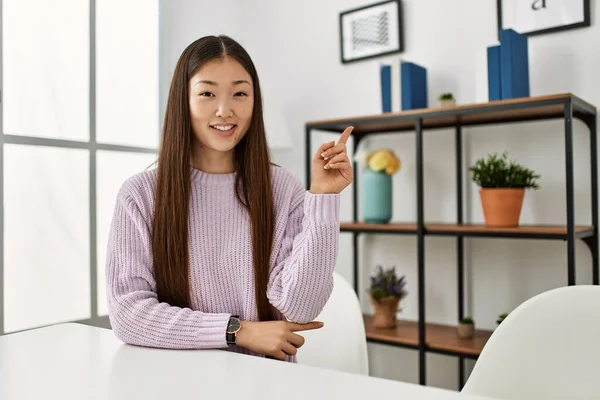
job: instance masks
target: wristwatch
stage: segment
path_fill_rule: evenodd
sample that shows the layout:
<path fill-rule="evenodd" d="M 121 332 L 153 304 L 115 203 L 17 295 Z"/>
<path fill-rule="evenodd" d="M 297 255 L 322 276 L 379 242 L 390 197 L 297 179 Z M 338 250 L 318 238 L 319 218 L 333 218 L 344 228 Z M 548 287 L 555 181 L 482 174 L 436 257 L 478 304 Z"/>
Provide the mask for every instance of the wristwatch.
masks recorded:
<path fill-rule="evenodd" d="M 229 320 L 228 325 L 226 331 L 226 338 L 227 344 L 235 344 L 236 342 L 236 336 L 237 332 L 241 329 L 241 322 L 239 318 L 239 316 L 231 316 Z"/>

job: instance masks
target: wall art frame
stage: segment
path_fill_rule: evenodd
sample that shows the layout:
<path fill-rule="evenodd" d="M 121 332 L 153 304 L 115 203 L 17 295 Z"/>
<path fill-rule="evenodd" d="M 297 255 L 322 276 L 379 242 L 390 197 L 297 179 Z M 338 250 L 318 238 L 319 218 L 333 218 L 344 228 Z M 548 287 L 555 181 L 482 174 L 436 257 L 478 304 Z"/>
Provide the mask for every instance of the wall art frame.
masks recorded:
<path fill-rule="evenodd" d="M 378 57 L 400 53 L 404 50 L 403 18 L 401 0 L 387 0 L 344 11 L 339 14 L 340 55 L 340 59 L 343 64 L 370 59 Z"/>

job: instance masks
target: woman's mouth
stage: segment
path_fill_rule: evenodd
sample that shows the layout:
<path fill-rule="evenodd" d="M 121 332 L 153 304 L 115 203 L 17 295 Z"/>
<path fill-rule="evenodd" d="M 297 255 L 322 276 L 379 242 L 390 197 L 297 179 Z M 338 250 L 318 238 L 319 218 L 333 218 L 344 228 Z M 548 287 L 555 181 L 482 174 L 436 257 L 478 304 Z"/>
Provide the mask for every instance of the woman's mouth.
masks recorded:
<path fill-rule="evenodd" d="M 211 129 L 216 133 L 219 135 L 224 136 L 230 136 L 234 131 L 237 125 L 233 124 L 218 124 L 216 125 L 210 125 Z"/>

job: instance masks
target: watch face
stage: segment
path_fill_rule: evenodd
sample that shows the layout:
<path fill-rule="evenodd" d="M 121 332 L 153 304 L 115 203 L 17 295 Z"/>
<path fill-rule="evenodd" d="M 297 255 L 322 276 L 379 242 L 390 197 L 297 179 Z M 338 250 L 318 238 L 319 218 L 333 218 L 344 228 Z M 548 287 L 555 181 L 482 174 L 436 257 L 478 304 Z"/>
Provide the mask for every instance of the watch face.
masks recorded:
<path fill-rule="evenodd" d="M 239 319 L 235 318 L 231 318 L 228 325 L 227 329 L 227 333 L 233 333 L 237 332 L 240 328 L 241 327 L 241 323 Z"/>

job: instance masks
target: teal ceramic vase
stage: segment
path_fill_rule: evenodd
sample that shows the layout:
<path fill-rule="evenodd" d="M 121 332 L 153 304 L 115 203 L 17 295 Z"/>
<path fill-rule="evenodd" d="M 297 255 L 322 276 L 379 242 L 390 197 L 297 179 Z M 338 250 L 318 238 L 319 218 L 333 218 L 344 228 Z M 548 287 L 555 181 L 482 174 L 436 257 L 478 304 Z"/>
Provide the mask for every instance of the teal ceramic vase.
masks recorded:
<path fill-rule="evenodd" d="M 388 223 L 392 217 L 392 176 L 388 175 L 384 171 L 376 172 L 366 168 L 363 173 L 362 186 L 361 190 L 362 194 L 362 202 L 363 218 L 366 223 L 381 224 Z"/>

